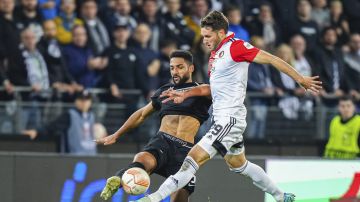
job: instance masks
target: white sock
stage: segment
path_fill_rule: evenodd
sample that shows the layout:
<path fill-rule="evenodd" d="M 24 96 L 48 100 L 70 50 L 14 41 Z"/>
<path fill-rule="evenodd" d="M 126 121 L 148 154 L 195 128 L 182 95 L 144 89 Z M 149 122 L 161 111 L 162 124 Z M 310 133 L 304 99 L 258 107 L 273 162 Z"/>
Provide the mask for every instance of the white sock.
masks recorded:
<path fill-rule="evenodd" d="M 284 192 L 281 191 L 270 178 L 261 167 L 248 161 L 242 166 L 242 167 L 234 169 L 230 169 L 233 171 L 249 177 L 253 180 L 253 184 L 258 187 L 263 191 L 270 194 L 274 197 L 276 201 L 283 201 L 283 198 Z"/>
<path fill-rule="evenodd" d="M 188 156 L 187 156 L 184 161 L 179 171 L 175 174 L 167 178 L 157 191 L 153 193 L 148 196 L 151 200 L 153 202 L 158 202 L 165 198 L 171 194 L 184 187 L 194 176 L 199 167 L 192 157 Z"/>

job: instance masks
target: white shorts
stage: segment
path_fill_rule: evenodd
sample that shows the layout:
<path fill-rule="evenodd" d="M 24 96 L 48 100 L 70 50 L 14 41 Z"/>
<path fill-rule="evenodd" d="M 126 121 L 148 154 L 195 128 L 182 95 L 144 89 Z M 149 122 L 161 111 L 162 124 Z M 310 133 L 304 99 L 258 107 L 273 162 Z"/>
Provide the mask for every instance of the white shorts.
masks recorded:
<path fill-rule="evenodd" d="M 240 120 L 230 116 L 225 116 L 219 117 L 213 117 L 212 125 L 210 129 L 202 138 L 197 145 L 201 146 L 210 156 L 210 158 L 214 157 L 219 152 L 222 156 L 229 155 L 238 155 L 244 152 L 244 147 L 243 134 L 247 125 L 246 120 Z"/>

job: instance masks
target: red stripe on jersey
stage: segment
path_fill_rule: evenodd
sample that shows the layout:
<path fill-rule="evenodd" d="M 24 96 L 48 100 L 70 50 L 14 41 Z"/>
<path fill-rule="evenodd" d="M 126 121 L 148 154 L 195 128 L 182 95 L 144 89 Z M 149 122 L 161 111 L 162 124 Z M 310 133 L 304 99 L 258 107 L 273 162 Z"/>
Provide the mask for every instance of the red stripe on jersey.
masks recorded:
<path fill-rule="evenodd" d="M 248 43 L 243 41 L 244 40 L 237 40 L 233 42 L 232 43 L 230 47 L 230 52 L 232 59 L 236 62 L 242 62 L 244 61 L 249 62 L 253 62 L 254 59 L 260 50 L 257 48 Z"/>
<path fill-rule="evenodd" d="M 215 52 L 219 50 L 223 45 L 224 44 L 230 40 L 231 39 L 235 37 L 235 34 L 233 33 L 231 34 L 222 40 L 218 46 L 215 50 Z"/>
<path fill-rule="evenodd" d="M 211 74 L 211 70 L 213 67 L 213 62 L 215 59 L 216 51 L 211 51 L 211 54 L 209 58 L 208 67 L 208 74 L 209 78 Z"/>

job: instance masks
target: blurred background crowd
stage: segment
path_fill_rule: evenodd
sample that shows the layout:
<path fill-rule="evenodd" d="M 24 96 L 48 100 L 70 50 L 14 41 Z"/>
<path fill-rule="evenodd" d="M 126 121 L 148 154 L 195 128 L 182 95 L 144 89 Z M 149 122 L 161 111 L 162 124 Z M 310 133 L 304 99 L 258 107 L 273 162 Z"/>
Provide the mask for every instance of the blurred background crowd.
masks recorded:
<path fill-rule="evenodd" d="M 271 67 L 254 63 L 249 66 L 248 95 L 246 102 L 249 108 L 249 123 L 245 138 L 262 140 L 276 136 L 284 136 L 311 139 L 327 139 L 330 120 L 334 115 L 339 98 L 347 95 L 355 101 L 355 107 L 360 105 L 360 0 L 183 0 L 4 0 L 0 0 L 0 81 L 2 85 L 0 93 L 0 134 L 27 134 L 34 139 L 64 131 L 75 134 L 83 131 L 87 140 L 114 132 L 131 113 L 148 101 L 154 90 L 171 81 L 169 69 L 169 54 L 176 49 L 190 50 L 194 55 L 195 70 L 194 81 L 208 83 L 207 64 L 210 52 L 203 46 L 200 34 L 200 20 L 211 10 L 222 11 L 228 17 L 231 31 L 239 38 L 276 55 L 295 67 L 299 72 L 306 76 L 319 75 L 324 88 L 318 95 L 309 94 L 290 78 Z M 139 141 L 146 140 L 155 133 L 157 121 L 155 116 L 145 127 L 132 136 L 131 140 Z M 70 109 L 73 103 L 82 116 L 78 116 Z M 65 138 L 68 143 L 61 151 L 70 151 L 69 139 Z M 80 124 L 82 128 L 76 128 L 71 122 Z M 95 147 L 89 143 L 82 149 Z"/>

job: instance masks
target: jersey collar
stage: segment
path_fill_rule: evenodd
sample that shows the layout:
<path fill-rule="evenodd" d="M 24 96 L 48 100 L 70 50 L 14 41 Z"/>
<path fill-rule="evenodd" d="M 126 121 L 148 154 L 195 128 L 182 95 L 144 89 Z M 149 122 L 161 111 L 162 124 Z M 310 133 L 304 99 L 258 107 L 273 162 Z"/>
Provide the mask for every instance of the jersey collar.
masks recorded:
<path fill-rule="evenodd" d="M 225 38 L 220 42 L 218 46 L 214 51 L 215 52 L 216 52 L 227 42 L 231 39 L 235 37 L 235 34 L 233 32 L 229 32 L 226 37 L 227 38 Z"/>

